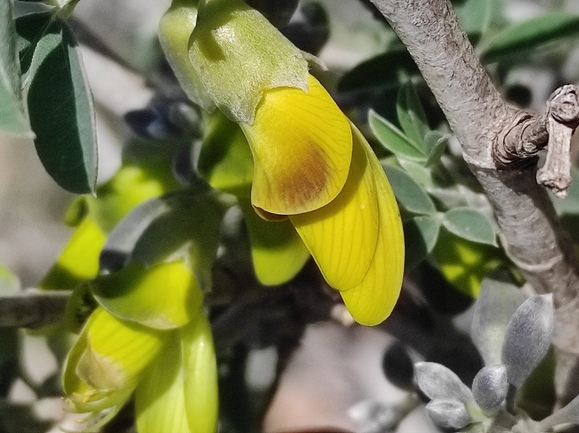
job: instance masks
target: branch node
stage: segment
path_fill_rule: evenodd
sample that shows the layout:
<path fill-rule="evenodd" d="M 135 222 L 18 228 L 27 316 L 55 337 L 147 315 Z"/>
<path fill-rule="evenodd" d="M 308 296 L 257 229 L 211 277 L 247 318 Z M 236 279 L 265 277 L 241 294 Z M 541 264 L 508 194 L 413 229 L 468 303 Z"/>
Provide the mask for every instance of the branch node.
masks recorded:
<path fill-rule="evenodd" d="M 573 85 L 565 85 L 553 92 L 547 103 L 548 111 L 546 128 L 549 135 L 547 147 L 547 156 L 544 166 L 537 173 L 537 182 L 551 189 L 555 196 L 559 198 L 564 198 L 571 182 L 571 138 L 579 123 L 579 89 Z"/>

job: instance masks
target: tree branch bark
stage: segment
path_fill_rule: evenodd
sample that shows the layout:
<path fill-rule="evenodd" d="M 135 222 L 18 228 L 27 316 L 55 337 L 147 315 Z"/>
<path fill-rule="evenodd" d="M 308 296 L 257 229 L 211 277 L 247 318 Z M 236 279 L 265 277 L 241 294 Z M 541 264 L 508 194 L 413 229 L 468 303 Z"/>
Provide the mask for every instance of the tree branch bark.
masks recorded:
<path fill-rule="evenodd" d="M 561 226 L 545 188 L 537 184 L 536 152 L 555 139 L 551 111 L 541 118 L 508 105 L 496 88 L 477 57 L 452 8 L 447 0 L 371 0 L 389 22 L 409 51 L 446 116 L 451 127 L 461 144 L 464 158 L 481 184 L 493 206 L 500 227 L 502 244 L 510 257 L 538 293 L 554 293 L 556 329 L 553 343 L 557 352 L 558 361 L 556 379 L 558 403 L 563 405 L 579 392 L 579 301 L 577 289 L 579 285 L 579 269 L 569 236 Z M 560 158 L 570 158 L 567 154 L 557 156 L 539 175 L 539 181 L 548 184 L 553 183 L 556 191 L 562 184 L 553 172 L 561 173 Z M 563 147 L 576 126 L 577 113 L 567 125 L 569 131 L 564 132 Z M 576 89 L 562 89 L 564 102 L 577 96 Z M 554 94 L 550 100 L 562 97 Z"/>

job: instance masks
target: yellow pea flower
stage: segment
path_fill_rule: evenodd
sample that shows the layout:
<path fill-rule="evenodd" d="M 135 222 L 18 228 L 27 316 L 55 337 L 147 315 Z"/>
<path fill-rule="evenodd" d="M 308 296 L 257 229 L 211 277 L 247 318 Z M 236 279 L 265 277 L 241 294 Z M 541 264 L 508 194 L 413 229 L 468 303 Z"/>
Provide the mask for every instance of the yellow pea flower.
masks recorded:
<path fill-rule="evenodd" d="M 250 146 L 253 158 L 253 173 L 251 191 L 251 203 L 260 216 L 273 220 L 289 218 L 330 285 L 339 291 L 354 319 L 363 324 L 372 325 L 379 323 L 389 315 L 398 296 L 402 281 L 404 249 L 401 222 L 396 202 L 382 168 L 362 134 L 352 125 L 320 83 L 308 73 L 305 58 L 294 46 L 259 14 L 240 0 L 208 0 L 198 10 L 189 41 L 176 41 L 183 36 L 165 27 L 161 27 L 161 39 L 172 42 L 174 47 L 188 47 L 190 63 L 170 60 L 174 56 L 168 43 L 164 44 L 168 58 L 178 77 L 194 77 L 186 85 L 201 86 L 221 111 L 240 126 Z M 177 0 L 167 14 L 177 13 L 176 5 L 196 9 L 198 3 L 193 0 Z"/>
<path fill-rule="evenodd" d="M 68 355 L 64 368 L 63 387 L 72 411 L 91 414 L 94 418 L 106 409 L 111 411 L 102 422 L 106 422 L 121 408 L 131 395 L 139 381 L 145 369 L 164 347 L 167 331 L 156 330 L 142 325 L 120 320 L 99 306 L 90 316 L 81 333 Z"/>

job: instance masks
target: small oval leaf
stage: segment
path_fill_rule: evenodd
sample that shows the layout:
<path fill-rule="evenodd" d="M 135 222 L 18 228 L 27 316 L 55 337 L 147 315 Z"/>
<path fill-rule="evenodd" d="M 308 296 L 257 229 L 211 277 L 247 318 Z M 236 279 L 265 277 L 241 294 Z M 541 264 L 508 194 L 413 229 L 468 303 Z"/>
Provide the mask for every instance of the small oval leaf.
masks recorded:
<path fill-rule="evenodd" d="M 451 232 L 458 236 L 470 241 L 497 246 L 496 239 L 496 233 L 494 227 L 485 215 L 478 211 L 471 208 L 462 207 L 452 209 L 444 214 L 442 222 L 445 227 Z"/>
<path fill-rule="evenodd" d="M 457 430 L 461 430 L 473 421 L 464 404 L 460 401 L 452 399 L 434 399 L 426 405 L 426 410 L 429 415 L 436 425 L 444 429 Z"/>
<path fill-rule="evenodd" d="M 407 211 L 418 214 L 431 214 L 436 212 L 435 206 L 424 188 L 415 181 L 403 170 L 397 167 L 390 165 L 382 165 L 395 195 L 398 201 Z"/>
<path fill-rule="evenodd" d="M 498 409 L 507 396 L 508 386 L 506 365 L 498 364 L 485 367 L 478 372 L 473 381 L 472 391 L 475 400 L 482 409 L 488 412 L 492 412 Z"/>
<path fill-rule="evenodd" d="M 420 362 L 415 364 L 416 378 L 417 383 L 422 392 L 428 397 L 433 400 L 437 399 L 450 400 L 457 400 L 468 406 L 474 402 L 471 391 L 460 379 L 455 373 L 448 368 L 440 364 L 432 362 Z"/>
<path fill-rule="evenodd" d="M 549 349 L 553 328 L 553 300 L 551 295 L 535 295 L 526 300 L 516 311 L 509 322 L 505 335 L 502 352 L 502 361 L 506 365 L 509 382 L 519 388 L 532 371 L 541 361 Z"/>

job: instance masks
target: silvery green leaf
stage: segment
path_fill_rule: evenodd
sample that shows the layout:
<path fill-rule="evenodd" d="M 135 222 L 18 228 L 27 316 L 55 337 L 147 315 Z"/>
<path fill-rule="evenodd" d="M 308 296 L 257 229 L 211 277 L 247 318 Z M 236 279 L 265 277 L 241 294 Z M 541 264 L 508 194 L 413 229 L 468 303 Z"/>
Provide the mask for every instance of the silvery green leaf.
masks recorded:
<path fill-rule="evenodd" d="M 564 407 L 539 422 L 538 431 L 546 431 L 558 425 L 565 424 L 574 424 L 579 425 L 579 396 L 577 396 L 569 403 Z"/>
<path fill-rule="evenodd" d="M 508 325 L 505 335 L 502 352 L 502 360 L 507 368 L 508 381 L 519 388 L 532 371 L 541 361 L 549 349 L 553 328 L 553 304 L 552 295 L 535 295 L 526 300 L 515 312 Z"/>
<path fill-rule="evenodd" d="M 474 398 L 478 405 L 484 410 L 488 412 L 492 412 L 497 409 L 506 398 L 508 389 L 507 373 L 506 366 L 499 364 L 486 366 L 478 372 L 473 381 L 472 390 Z"/>
<path fill-rule="evenodd" d="M 524 302 L 525 298 L 519 289 L 512 283 L 505 279 L 491 276 L 484 279 L 481 285 L 480 294 L 476 302 L 471 329 L 471 336 L 480 353 L 486 365 L 501 364 L 501 351 L 506 328 L 512 315 L 520 305 Z"/>
<path fill-rule="evenodd" d="M 423 393 L 432 400 L 437 399 L 447 400 L 450 399 L 457 400 L 467 405 L 474 403 L 474 399 L 470 390 L 453 371 L 440 364 L 432 362 L 420 362 L 415 364 L 415 375 L 417 384 Z"/>
<path fill-rule="evenodd" d="M 426 405 L 427 412 L 436 425 L 444 429 L 460 430 L 467 426 L 472 420 L 465 406 L 461 401 L 453 399 L 434 399 Z"/>
<path fill-rule="evenodd" d="M 395 406 L 387 405 L 381 402 L 373 400 L 365 400 L 357 403 L 348 409 L 348 415 L 354 420 L 357 425 L 357 432 L 362 433 L 376 433 L 394 431 L 403 416 L 403 415 Z"/>

